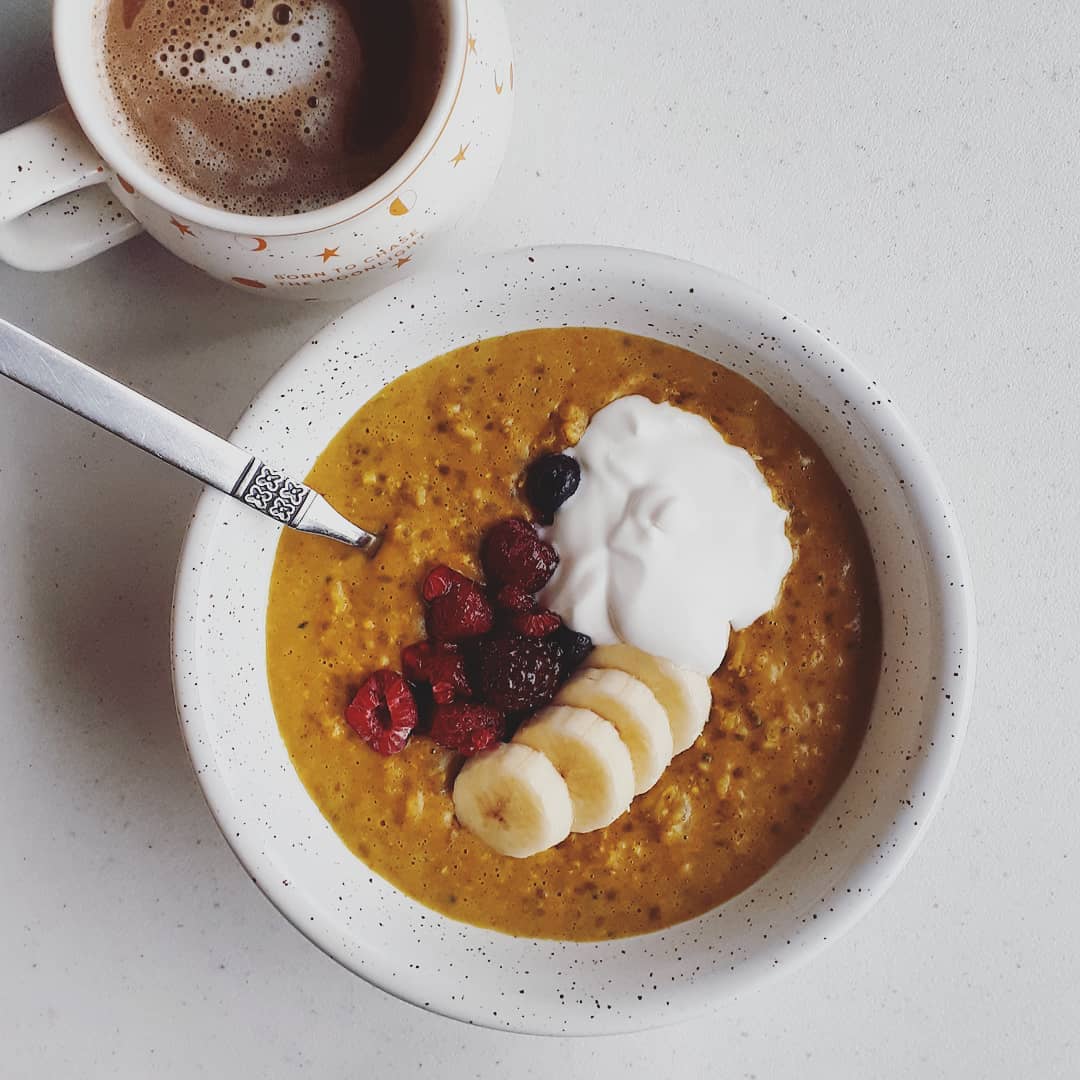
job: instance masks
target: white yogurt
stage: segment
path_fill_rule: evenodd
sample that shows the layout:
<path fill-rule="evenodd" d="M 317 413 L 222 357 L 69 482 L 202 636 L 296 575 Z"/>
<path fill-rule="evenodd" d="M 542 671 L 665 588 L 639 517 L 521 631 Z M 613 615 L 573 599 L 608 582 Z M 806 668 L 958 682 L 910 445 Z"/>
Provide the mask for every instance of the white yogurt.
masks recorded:
<path fill-rule="evenodd" d="M 705 418 L 668 404 L 656 404 L 641 396 L 626 396 L 597 411 L 576 447 L 567 451 L 582 466 L 579 490 L 556 512 L 554 524 L 541 532 L 560 554 L 560 566 L 540 597 L 544 605 L 559 613 L 572 628 L 590 635 L 596 644 L 626 642 L 708 676 L 720 665 L 726 652 L 730 628 L 743 629 L 773 607 L 793 556 L 785 531 L 787 513 L 776 505 L 765 479 L 746 450 L 729 444 Z"/>

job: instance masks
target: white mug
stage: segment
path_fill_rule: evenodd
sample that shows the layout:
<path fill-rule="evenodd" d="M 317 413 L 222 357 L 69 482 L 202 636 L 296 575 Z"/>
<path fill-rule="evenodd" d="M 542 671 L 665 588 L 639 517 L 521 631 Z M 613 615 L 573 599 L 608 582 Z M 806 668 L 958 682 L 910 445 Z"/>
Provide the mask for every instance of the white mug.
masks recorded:
<path fill-rule="evenodd" d="M 335 300 L 369 292 L 421 265 L 433 237 L 476 209 L 494 184 L 508 141 L 512 117 L 515 78 L 509 35 L 499 0 L 441 0 L 447 21 L 447 60 L 433 108 L 413 143 L 386 173 L 352 196 L 322 209 L 286 216 L 248 216 L 211 207 L 166 185 L 137 157 L 130 137 L 111 119 L 117 110 L 102 68 L 104 0 L 54 0 L 53 47 L 68 103 L 0 136 L 0 260 L 26 270 L 55 270 L 78 263 L 145 230 L 174 254 L 216 278 L 257 294 L 303 300 Z"/>

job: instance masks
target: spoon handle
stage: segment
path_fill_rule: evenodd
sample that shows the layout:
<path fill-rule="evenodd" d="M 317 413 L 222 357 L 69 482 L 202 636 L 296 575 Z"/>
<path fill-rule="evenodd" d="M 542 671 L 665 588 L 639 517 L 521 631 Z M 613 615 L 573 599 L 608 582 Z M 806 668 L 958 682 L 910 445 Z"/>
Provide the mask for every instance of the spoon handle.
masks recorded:
<path fill-rule="evenodd" d="M 316 492 L 236 446 L 0 318 L 0 373 L 62 406 L 286 526 L 335 539 L 355 547 L 373 550 L 379 538 L 345 520 Z"/>

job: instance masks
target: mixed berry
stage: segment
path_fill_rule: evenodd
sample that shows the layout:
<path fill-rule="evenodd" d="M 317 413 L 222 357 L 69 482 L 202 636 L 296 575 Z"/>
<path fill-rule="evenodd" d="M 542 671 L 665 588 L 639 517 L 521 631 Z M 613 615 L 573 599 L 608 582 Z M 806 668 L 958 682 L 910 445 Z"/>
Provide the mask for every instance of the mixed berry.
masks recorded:
<path fill-rule="evenodd" d="M 484 591 L 477 583 L 446 566 L 438 566 L 427 575 L 422 591 L 424 598 L 429 604 L 426 616 L 427 631 L 432 639 L 443 642 L 454 642 L 485 634 L 492 629 L 494 618 L 493 608 Z"/>
<path fill-rule="evenodd" d="M 521 518 L 511 518 L 500 522 L 491 528 L 484 538 L 480 551 L 481 561 L 488 583 L 497 586 L 515 586 L 529 593 L 536 593 L 550 580 L 559 562 L 558 554 L 552 546 L 541 539 L 532 524 Z"/>
<path fill-rule="evenodd" d="M 473 702 L 459 702 L 436 705 L 433 710 L 430 731 L 431 738 L 441 746 L 470 755 L 485 749 L 501 739 L 505 733 L 506 717 L 495 706 Z"/>
<path fill-rule="evenodd" d="M 580 466 L 577 460 L 565 454 L 548 454 L 533 462 L 526 473 L 525 493 L 539 520 L 545 524 L 550 524 L 554 514 L 577 490 L 581 476 Z"/>
<path fill-rule="evenodd" d="M 424 732 L 440 746 L 471 756 L 510 736 L 525 715 L 548 703 L 593 646 L 589 638 L 565 626 L 558 614 L 542 608 L 535 595 L 552 577 L 560 559 L 554 548 L 539 536 L 534 526 L 523 518 L 509 518 L 495 524 L 484 537 L 479 556 L 486 580 L 484 585 L 443 564 L 431 569 L 422 585 L 428 639 L 405 647 L 401 659 L 403 674 L 385 668 L 365 680 L 345 712 L 348 724 L 380 754 L 400 753 L 415 729 Z M 539 514 L 550 514 L 578 487 L 577 463 L 562 455 L 550 455 L 534 465 L 548 464 L 535 475 L 549 478 L 542 485 L 530 469 L 525 487 Z M 573 462 L 572 484 L 563 464 L 552 466 L 550 462 Z M 540 503 L 536 492 L 546 493 Z"/>
<path fill-rule="evenodd" d="M 360 737 L 380 753 L 386 755 L 396 753 L 403 749 L 419 719 L 416 701 L 407 681 L 397 672 L 384 669 L 376 672 L 365 681 L 345 711 L 346 721 Z"/>
<path fill-rule="evenodd" d="M 458 646 L 451 643 L 441 643 L 422 641 L 405 648 L 402 653 L 402 665 L 405 678 L 414 685 L 423 684 L 430 687 L 433 702 L 440 705 L 468 699 L 473 695 L 467 672 L 465 656 Z"/>

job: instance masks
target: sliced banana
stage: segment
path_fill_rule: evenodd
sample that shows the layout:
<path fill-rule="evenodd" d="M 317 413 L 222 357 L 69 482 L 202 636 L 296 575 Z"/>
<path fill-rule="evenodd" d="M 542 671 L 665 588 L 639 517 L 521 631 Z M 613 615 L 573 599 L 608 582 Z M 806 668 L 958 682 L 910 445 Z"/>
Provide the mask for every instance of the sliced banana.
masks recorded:
<path fill-rule="evenodd" d="M 673 757 L 673 741 L 667 713 L 647 685 L 625 671 L 613 669 L 585 668 L 575 673 L 554 698 L 553 704 L 572 706 L 590 710 L 612 724 L 630 753 L 634 775 L 634 794 L 640 794 L 650 789 L 657 781 Z"/>
<path fill-rule="evenodd" d="M 708 718 L 711 707 L 711 691 L 706 677 L 676 665 L 667 659 L 652 655 L 625 643 L 594 647 L 584 662 L 584 669 L 614 669 L 623 671 L 644 683 L 653 693 L 666 711 L 671 730 L 674 755 L 678 754 L 689 748 L 701 733 Z"/>
<path fill-rule="evenodd" d="M 565 780 L 573 809 L 571 832 L 588 832 L 607 826 L 629 808 L 634 792 L 634 771 L 629 751 L 613 725 L 588 709 L 552 705 L 542 709 L 516 733 L 513 742 L 533 748 L 546 756 Z"/>
<path fill-rule="evenodd" d="M 501 743 L 495 748 L 469 759 L 459 772 L 452 789 L 455 812 L 460 823 L 498 853 L 515 858 L 525 858 L 558 844 L 568 836 L 572 824 L 573 810 L 567 783 L 545 755 L 525 743 Z"/>

